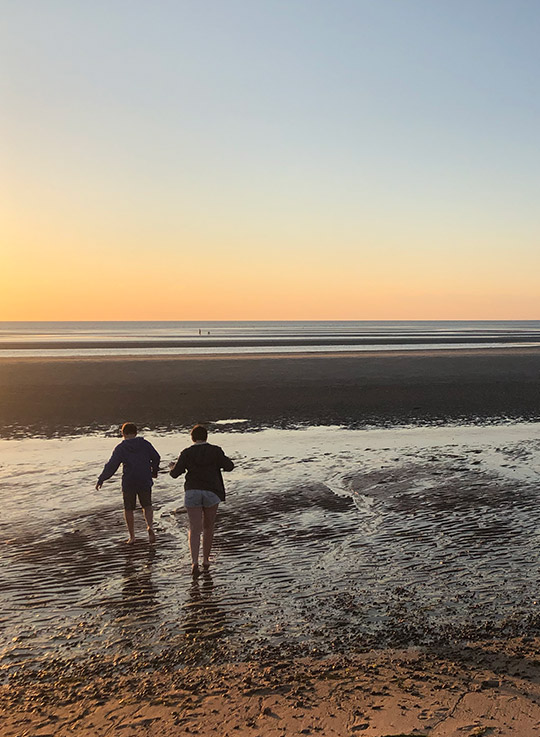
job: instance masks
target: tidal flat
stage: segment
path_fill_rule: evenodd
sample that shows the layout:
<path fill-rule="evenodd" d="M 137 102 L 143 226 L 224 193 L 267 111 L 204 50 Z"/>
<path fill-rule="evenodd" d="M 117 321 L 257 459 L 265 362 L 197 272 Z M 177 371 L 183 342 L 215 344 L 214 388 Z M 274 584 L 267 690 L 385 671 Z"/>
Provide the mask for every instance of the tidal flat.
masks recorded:
<path fill-rule="evenodd" d="M 236 470 L 226 476 L 228 495 L 220 510 L 211 573 L 195 582 L 191 581 L 181 484 L 163 473 L 154 488 L 158 543 L 149 547 L 139 518 L 139 540 L 134 548 L 125 547 L 119 476 L 95 492 L 94 480 L 118 439 L 102 433 L 46 439 L 26 438 L 0 441 L 1 463 L 3 568 L 0 577 L 3 697 L 11 715 L 37 704 L 109 698 L 124 682 L 148 683 L 172 676 L 185 679 L 196 672 L 243 672 L 276 664 L 344 662 L 398 651 L 438 657 L 450 651 L 464 653 L 471 643 L 498 643 L 533 642 L 540 634 L 538 543 L 540 528 L 538 497 L 540 425 L 536 423 L 354 429 L 337 426 L 241 431 L 244 418 L 225 418 L 212 426 L 212 437 L 236 462 Z M 147 432 L 166 466 L 189 441 L 186 434 Z"/>

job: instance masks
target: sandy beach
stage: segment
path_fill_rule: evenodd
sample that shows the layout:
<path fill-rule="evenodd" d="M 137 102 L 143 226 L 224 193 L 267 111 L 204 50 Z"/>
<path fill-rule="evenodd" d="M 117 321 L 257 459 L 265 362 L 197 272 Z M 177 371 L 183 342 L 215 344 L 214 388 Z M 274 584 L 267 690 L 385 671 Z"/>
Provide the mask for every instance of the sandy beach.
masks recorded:
<path fill-rule="evenodd" d="M 19 737 L 23 735 L 101 737 L 112 734 L 161 736 L 198 735 L 277 737 L 283 735 L 323 735 L 327 737 L 349 737 L 360 734 L 375 737 L 456 737 L 460 735 L 480 737 L 489 735 L 529 737 L 540 733 L 540 662 L 538 658 L 539 639 L 528 638 L 497 643 L 477 643 L 437 652 L 387 650 L 356 655 L 292 661 L 284 657 L 220 667 L 160 672 L 134 677 L 116 676 L 110 667 L 102 676 L 84 684 L 84 673 L 74 678 L 57 678 L 53 687 L 50 683 L 16 684 L 0 692 L 4 704 L 0 712 L 3 721 L 2 736 Z"/>
<path fill-rule="evenodd" d="M 5 566 L 0 574 L 2 643 L 0 703 L 3 736 L 147 734 L 152 735 L 356 735 L 534 735 L 540 731 L 540 641 L 537 484 L 540 429 L 537 420 L 540 350 L 515 349 L 500 351 L 454 351 L 214 358 L 5 359 L 0 362 L 3 512 L 0 528 Z M 195 421 L 209 421 L 215 441 L 223 445 L 238 465 L 228 481 L 229 500 L 220 511 L 212 575 L 191 583 L 180 487 L 164 474 L 155 485 L 158 545 L 152 550 L 142 538 L 132 552 L 124 549 L 117 477 L 98 495 L 88 492 L 115 442 L 117 425 L 127 417 L 142 421 L 146 435 L 159 449 L 165 466 L 187 442 L 185 431 Z"/>
<path fill-rule="evenodd" d="M 373 424 L 509 418 L 533 419 L 540 416 L 540 348 L 449 350 L 323 354 L 277 354 L 269 356 L 191 357 L 6 358 L 0 359 L 0 433 L 4 438 L 18 432 L 51 434 L 109 427 L 131 417 L 150 429 L 192 426 L 195 421 L 206 422 L 230 418 L 247 418 L 251 425 L 340 424 L 362 426 Z"/>

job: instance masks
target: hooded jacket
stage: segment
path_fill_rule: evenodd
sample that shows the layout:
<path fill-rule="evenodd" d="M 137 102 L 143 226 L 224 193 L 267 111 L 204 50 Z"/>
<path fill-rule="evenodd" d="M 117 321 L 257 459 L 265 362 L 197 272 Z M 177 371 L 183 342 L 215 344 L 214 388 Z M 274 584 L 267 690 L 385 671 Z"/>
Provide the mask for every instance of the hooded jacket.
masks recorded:
<path fill-rule="evenodd" d="M 141 491 L 151 489 L 153 482 L 153 476 L 157 476 L 160 460 L 160 456 L 152 445 L 142 437 L 126 438 L 120 444 L 116 446 L 110 459 L 106 464 L 98 480 L 99 484 L 112 477 L 121 464 L 123 464 L 122 483 L 122 489 L 128 491 Z"/>
<path fill-rule="evenodd" d="M 186 471 L 186 477 L 184 486 L 185 490 L 194 489 L 212 491 L 219 497 L 221 501 L 225 501 L 225 490 L 221 470 L 232 471 L 234 467 L 233 461 L 226 456 L 221 447 L 206 443 L 196 443 L 182 451 L 175 465 L 170 471 L 170 475 L 175 479 Z"/>

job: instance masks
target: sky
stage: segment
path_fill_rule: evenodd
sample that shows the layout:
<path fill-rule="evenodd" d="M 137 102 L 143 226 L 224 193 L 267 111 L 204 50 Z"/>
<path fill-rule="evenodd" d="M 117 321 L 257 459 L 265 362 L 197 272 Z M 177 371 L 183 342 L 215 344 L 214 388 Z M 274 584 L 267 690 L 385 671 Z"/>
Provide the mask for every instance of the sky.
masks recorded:
<path fill-rule="evenodd" d="M 540 93 L 540 4 L 534 0 L 97 0 L 0 0 L 0 171 L 0 320 L 540 319 Z"/>

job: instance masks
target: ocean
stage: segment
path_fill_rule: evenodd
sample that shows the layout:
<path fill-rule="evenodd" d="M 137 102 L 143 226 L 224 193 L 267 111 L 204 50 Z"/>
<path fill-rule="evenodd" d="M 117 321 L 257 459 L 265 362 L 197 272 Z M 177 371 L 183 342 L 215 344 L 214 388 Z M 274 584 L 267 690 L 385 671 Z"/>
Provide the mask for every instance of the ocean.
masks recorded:
<path fill-rule="evenodd" d="M 23 322 L 0 322 L 0 357 L 33 356 L 151 355 L 187 355 L 294 352 L 397 350 L 530 346 L 540 345 L 540 320 L 528 321 L 218 321 Z"/>

